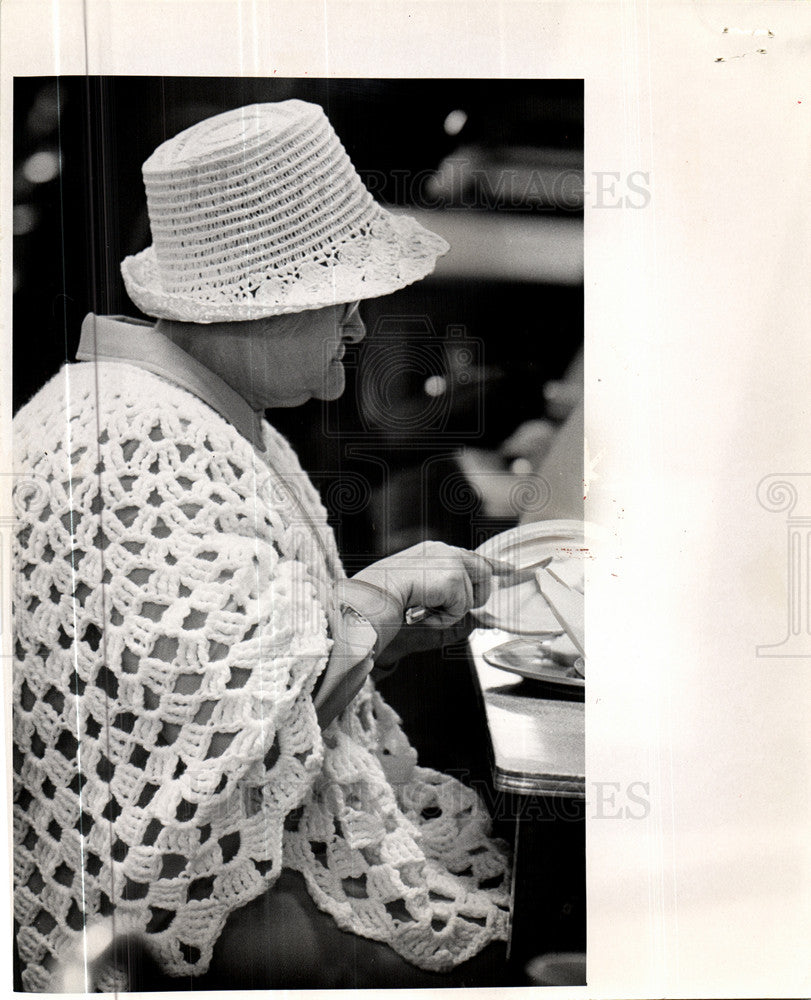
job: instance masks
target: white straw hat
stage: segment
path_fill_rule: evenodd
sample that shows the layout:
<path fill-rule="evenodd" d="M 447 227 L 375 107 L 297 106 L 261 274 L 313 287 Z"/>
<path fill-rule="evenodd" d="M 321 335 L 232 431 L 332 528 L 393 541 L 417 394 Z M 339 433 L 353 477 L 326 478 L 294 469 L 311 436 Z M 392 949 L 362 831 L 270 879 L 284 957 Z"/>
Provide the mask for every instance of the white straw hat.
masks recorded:
<path fill-rule="evenodd" d="M 376 203 L 363 184 L 320 106 L 295 100 L 239 108 L 202 121 L 159 146 L 142 167 L 154 245 L 122 262 L 121 269 L 129 297 L 146 315 L 199 323 L 242 320 L 306 310 L 388 294 L 428 275 L 449 244 L 408 216 L 393 215 Z"/>

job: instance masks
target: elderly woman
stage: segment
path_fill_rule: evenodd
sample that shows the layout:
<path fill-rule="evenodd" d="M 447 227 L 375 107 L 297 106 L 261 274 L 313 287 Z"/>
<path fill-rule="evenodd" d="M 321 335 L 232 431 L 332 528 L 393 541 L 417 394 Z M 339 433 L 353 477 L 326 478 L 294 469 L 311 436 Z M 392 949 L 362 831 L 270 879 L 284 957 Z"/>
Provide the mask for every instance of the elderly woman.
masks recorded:
<path fill-rule="evenodd" d="M 471 958 L 507 936 L 508 865 L 474 794 L 450 777 L 419 767 L 395 716 L 367 677 L 376 662 L 395 657 L 408 643 L 407 609 L 424 608 L 437 639 L 488 596 L 491 569 L 474 554 L 433 542 L 385 559 L 347 580 L 318 496 L 284 439 L 263 419 L 264 409 L 338 397 L 344 389 L 343 348 L 365 336 L 357 304 L 425 277 L 448 246 L 413 220 L 389 215 L 365 190 L 320 106 L 290 101 L 242 108 L 202 122 L 161 145 L 143 166 L 154 245 L 121 265 L 129 296 L 157 325 L 113 317 L 87 317 L 78 354 L 15 418 L 14 439 L 22 485 L 16 494 L 14 732 L 15 919 L 22 980 L 28 991 L 67 988 L 72 955 L 85 962 L 103 948 L 107 925 L 145 949 L 164 975 L 214 985 L 378 986 L 464 982 Z M 110 962 L 98 971 L 95 986 L 126 987 L 126 976 Z"/>

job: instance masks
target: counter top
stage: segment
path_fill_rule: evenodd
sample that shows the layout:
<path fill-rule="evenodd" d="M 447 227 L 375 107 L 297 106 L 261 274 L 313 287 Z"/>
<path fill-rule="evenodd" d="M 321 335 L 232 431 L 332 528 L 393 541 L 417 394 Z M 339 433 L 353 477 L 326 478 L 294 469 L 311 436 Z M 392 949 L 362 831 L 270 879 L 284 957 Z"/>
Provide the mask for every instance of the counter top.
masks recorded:
<path fill-rule="evenodd" d="M 498 629 L 476 629 L 468 639 L 478 685 L 483 699 L 492 750 L 494 786 L 500 790 L 522 794 L 540 794 L 579 799 L 585 799 L 585 706 L 582 699 L 564 692 L 560 696 L 518 676 L 489 665 L 482 656 L 488 649 L 515 637 Z"/>

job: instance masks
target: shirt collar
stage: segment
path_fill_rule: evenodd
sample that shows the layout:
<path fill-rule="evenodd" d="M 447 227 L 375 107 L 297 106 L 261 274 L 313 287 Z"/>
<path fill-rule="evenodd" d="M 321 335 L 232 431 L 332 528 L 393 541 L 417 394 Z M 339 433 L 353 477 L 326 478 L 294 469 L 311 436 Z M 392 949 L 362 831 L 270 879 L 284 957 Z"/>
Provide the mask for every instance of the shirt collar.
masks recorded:
<path fill-rule="evenodd" d="M 121 316 L 98 316 L 89 313 L 82 324 L 80 341 L 76 357 L 78 361 L 101 361 L 124 362 L 136 365 L 171 381 L 194 394 L 232 424 L 240 434 L 261 451 L 265 449 L 262 439 L 261 418 L 238 393 L 217 375 L 169 339 L 156 331 L 150 323 Z"/>

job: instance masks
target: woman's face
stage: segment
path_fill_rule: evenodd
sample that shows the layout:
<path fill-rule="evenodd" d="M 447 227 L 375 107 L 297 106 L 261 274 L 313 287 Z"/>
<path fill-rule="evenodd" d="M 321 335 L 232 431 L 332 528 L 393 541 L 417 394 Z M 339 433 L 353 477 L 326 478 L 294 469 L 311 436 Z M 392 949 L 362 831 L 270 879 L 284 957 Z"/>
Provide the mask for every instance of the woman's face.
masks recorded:
<path fill-rule="evenodd" d="M 300 405 L 312 398 L 335 400 L 344 392 L 345 373 L 342 361 L 347 344 L 360 342 L 367 332 L 359 313 L 359 302 L 303 312 L 294 316 L 277 317 L 240 324 L 239 345 L 232 341 L 231 348 L 239 352 L 240 358 L 222 359 L 230 367 L 236 361 L 238 386 L 234 386 L 255 410 Z"/>

